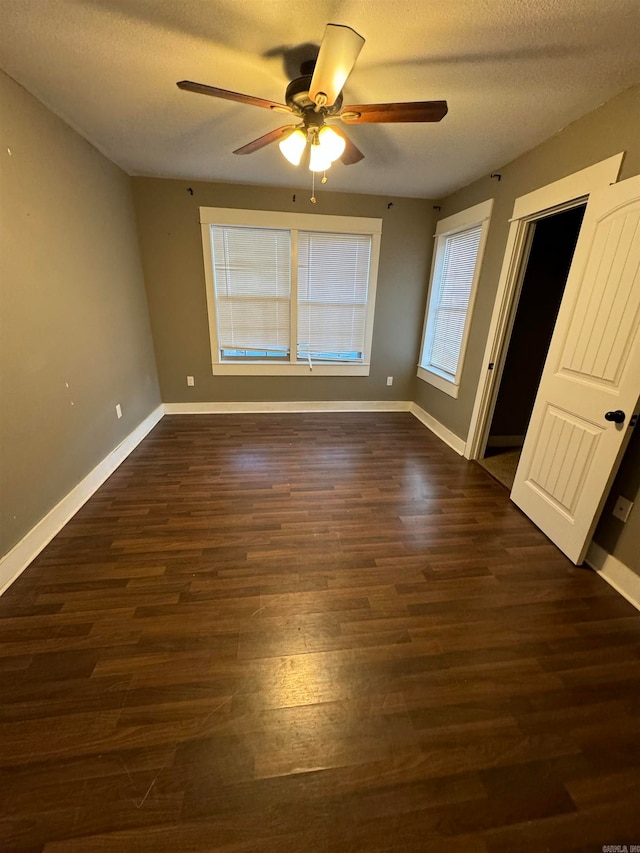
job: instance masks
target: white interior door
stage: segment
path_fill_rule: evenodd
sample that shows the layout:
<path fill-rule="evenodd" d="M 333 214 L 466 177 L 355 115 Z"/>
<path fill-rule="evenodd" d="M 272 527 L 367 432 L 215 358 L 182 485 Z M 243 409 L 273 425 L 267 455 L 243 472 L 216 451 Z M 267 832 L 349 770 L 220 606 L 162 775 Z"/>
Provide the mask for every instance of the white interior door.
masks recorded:
<path fill-rule="evenodd" d="M 631 417 L 637 410 L 640 391 L 640 175 L 596 192 L 590 196 L 511 494 L 512 499 L 574 563 L 582 562 L 603 503 L 629 437 Z M 620 412 L 625 414 L 621 423 L 606 419 Z"/>

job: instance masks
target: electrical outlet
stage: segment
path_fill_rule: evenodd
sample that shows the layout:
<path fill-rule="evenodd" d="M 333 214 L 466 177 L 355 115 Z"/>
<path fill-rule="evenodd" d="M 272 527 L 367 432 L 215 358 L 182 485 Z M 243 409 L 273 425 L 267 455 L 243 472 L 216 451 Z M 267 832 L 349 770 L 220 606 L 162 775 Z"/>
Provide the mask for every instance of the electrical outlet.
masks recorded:
<path fill-rule="evenodd" d="M 612 512 L 613 515 L 624 523 L 627 521 L 634 502 L 632 502 L 620 495 L 617 499 Z"/>
<path fill-rule="evenodd" d="M 116 414 L 118 419 L 120 419 L 122 416 L 122 412 L 121 405 L 119 404 L 117 404 L 115 408 Z"/>
<path fill-rule="evenodd" d="M 187 386 L 193 387 L 195 384 L 194 376 L 189 375 L 188 374 L 186 378 L 187 384 Z"/>
<path fill-rule="evenodd" d="M 386 382 L 387 386 L 392 386 L 393 384 L 393 376 L 388 376 Z"/>

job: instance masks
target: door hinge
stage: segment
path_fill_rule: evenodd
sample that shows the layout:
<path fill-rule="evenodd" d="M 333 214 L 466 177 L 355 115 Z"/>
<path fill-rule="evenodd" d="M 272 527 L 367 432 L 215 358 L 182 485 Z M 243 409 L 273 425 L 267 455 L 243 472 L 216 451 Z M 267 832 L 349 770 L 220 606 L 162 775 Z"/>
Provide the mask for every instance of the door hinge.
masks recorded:
<path fill-rule="evenodd" d="M 489 371 L 494 369 L 494 362 L 490 362 L 488 366 Z"/>

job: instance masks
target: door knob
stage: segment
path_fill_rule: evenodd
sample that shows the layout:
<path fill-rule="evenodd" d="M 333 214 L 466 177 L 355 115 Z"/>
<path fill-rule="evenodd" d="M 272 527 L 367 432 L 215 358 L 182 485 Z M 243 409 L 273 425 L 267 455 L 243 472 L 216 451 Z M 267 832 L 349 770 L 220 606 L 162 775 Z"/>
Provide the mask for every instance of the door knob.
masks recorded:
<path fill-rule="evenodd" d="M 623 423 L 626 417 L 625 412 L 621 410 L 612 411 L 606 412 L 604 416 L 605 420 L 619 424 Z"/>

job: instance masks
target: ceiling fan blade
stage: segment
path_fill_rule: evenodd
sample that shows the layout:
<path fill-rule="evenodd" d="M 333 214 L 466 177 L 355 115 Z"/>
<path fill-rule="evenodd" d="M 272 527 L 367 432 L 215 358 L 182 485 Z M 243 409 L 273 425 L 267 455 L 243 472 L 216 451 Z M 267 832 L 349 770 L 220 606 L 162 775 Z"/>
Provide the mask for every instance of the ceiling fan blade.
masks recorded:
<path fill-rule="evenodd" d="M 279 111 L 291 112 L 291 109 L 286 105 L 245 94 L 219 88 L 195 82 L 184 80 L 177 83 L 178 88 L 182 90 L 246 104 Z"/>
<path fill-rule="evenodd" d="M 440 121 L 447 114 L 448 108 L 446 101 L 425 101 L 416 102 L 355 105 L 351 105 L 343 107 L 340 117 L 347 124 L 365 123 L 434 122 Z"/>
<path fill-rule="evenodd" d="M 316 62 L 309 91 L 309 98 L 319 106 L 332 106 L 335 102 L 352 70 L 362 47 L 365 43 L 365 39 L 348 26 L 332 24 L 327 24 Z"/>
<path fill-rule="evenodd" d="M 344 139 L 346 144 L 345 149 L 340 158 L 340 159 L 344 165 L 351 165 L 356 163 L 363 159 L 365 156 L 351 140 L 344 131 L 334 125 L 331 125 L 332 129 L 342 138 Z"/>
<path fill-rule="evenodd" d="M 272 143 L 281 139 L 296 126 L 294 125 L 283 126 L 271 131 L 239 148 L 232 152 L 235 154 L 251 154 Z"/>

